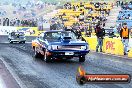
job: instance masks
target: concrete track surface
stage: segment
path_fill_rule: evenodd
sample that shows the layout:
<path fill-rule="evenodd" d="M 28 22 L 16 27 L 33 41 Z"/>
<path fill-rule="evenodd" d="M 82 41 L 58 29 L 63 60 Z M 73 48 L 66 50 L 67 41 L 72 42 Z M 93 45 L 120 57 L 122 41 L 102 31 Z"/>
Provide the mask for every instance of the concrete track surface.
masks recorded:
<path fill-rule="evenodd" d="M 27 37 L 27 43 L 25 44 L 9 44 L 7 40 L 7 36 L 0 36 L 0 57 L 6 64 L 9 68 L 9 70 L 11 69 L 13 73 L 15 78 L 21 87 L 26 88 L 24 87 L 31 88 L 132 88 L 132 82 L 131 82 L 128 84 L 86 84 L 82 86 L 78 85 L 76 81 L 76 75 L 77 69 L 80 65 L 84 67 L 84 68 L 88 73 L 95 74 L 128 74 L 132 75 L 132 59 L 107 55 L 102 54 L 98 53 L 91 52 L 86 56 L 86 60 L 84 63 L 80 63 L 78 62 L 78 58 L 75 58 L 71 60 L 65 61 L 55 61 L 51 63 L 45 63 L 43 60 L 39 59 L 35 59 L 33 55 L 34 54 L 32 49 L 31 46 L 31 40 L 35 38 L 36 37 Z"/>

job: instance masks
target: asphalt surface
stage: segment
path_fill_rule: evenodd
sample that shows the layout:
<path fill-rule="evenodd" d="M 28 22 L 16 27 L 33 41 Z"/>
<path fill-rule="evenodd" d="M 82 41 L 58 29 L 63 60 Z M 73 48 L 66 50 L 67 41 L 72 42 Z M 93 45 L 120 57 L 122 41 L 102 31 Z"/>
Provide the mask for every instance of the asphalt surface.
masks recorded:
<path fill-rule="evenodd" d="M 18 84 L 12 76 L 8 70 L 5 66 L 3 62 L 0 60 L 0 88 L 20 88 Z"/>
<path fill-rule="evenodd" d="M 7 36 L 0 36 L 0 58 L 4 58 L 2 59 L 12 68 L 14 72 L 18 77 L 23 84 L 25 86 L 28 88 L 132 88 L 132 82 L 131 82 L 128 84 L 86 84 L 82 86 L 78 85 L 76 81 L 76 75 L 77 69 L 80 65 L 83 66 L 86 71 L 91 74 L 128 74 L 132 75 L 132 59 L 107 55 L 92 52 L 86 56 L 86 60 L 84 63 L 80 63 L 78 62 L 78 58 L 75 58 L 71 60 L 65 61 L 56 61 L 52 63 L 46 63 L 40 59 L 35 59 L 33 55 L 33 51 L 30 43 L 33 38 L 34 40 L 34 37 L 27 37 L 28 43 L 24 44 L 9 44 L 7 40 Z"/>

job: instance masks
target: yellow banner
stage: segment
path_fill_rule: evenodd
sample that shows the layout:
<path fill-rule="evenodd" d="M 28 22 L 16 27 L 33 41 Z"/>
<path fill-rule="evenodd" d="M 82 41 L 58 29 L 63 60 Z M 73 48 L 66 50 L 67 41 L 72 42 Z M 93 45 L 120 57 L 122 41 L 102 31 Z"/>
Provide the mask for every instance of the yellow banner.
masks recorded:
<path fill-rule="evenodd" d="M 120 55 L 124 55 L 124 50 L 122 42 L 120 38 L 106 38 L 108 37 L 104 38 L 103 43 L 103 52 L 111 54 Z M 97 42 L 97 37 L 96 36 L 94 37 L 87 37 L 83 36 L 84 39 L 88 42 L 90 50 L 94 50 L 95 51 L 96 50 Z"/>

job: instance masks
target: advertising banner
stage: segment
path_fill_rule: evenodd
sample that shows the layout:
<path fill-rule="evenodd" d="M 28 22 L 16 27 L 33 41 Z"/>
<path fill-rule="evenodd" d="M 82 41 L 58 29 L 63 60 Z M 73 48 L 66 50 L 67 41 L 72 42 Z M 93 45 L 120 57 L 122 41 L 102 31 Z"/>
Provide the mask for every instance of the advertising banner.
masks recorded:
<path fill-rule="evenodd" d="M 37 36 L 42 32 L 44 31 L 38 31 L 38 28 L 36 27 L 17 27 L 17 31 L 24 32 L 26 36 Z"/>
<path fill-rule="evenodd" d="M 17 29 L 18 28 L 14 27 L 9 26 L 11 27 L 7 26 L 0 26 L 0 35 L 8 35 L 10 32 L 17 31 Z"/>
<path fill-rule="evenodd" d="M 16 31 L 24 32 L 26 36 L 37 36 L 44 31 L 39 31 L 37 27 L 18 27 L 4 26 L 0 26 L 0 35 L 7 35 L 12 32 L 18 32 Z"/>

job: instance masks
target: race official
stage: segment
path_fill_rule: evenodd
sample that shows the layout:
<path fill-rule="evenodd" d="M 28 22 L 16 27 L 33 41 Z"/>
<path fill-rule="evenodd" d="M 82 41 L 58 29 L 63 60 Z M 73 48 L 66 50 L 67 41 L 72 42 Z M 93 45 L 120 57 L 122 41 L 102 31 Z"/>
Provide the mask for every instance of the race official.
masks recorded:
<path fill-rule="evenodd" d="M 124 23 L 123 26 L 120 31 L 120 36 L 122 40 L 122 42 L 124 46 L 124 55 L 126 55 L 128 51 L 129 36 L 130 32 L 127 26 L 127 23 Z"/>
<path fill-rule="evenodd" d="M 103 40 L 103 39 L 105 35 L 105 30 L 104 32 L 103 27 L 102 29 L 100 23 L 98 23 L 96 27 L 96 34 L 98 43 L 96 47 L 96 52 L 98 52 L 98 48 L 100 48 L 100 52 L 102 52 Z"/>

